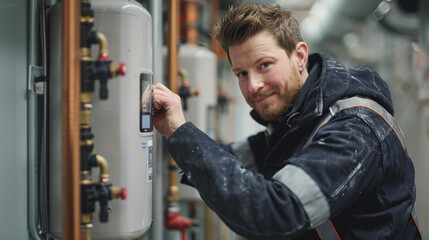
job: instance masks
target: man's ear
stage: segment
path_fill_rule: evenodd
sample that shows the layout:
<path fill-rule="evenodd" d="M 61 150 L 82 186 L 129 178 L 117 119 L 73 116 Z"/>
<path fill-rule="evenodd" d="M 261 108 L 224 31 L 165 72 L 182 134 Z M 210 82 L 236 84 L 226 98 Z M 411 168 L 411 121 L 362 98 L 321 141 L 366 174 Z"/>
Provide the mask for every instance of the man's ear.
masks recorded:
<path fill-rule="evenodd" d="M 306 69 L 308 58 L 308 47 L 306 43 L 304 42 L 298 42 L 296 46 L 295 52 L 296 54 L 296 65 L 300 73 Z"/>

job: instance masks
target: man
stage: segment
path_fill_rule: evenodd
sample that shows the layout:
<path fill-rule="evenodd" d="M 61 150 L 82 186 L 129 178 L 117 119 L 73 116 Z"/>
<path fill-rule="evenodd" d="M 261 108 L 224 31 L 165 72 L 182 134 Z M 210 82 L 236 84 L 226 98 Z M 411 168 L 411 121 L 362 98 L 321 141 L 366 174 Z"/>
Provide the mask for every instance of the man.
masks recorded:
<path fill-rule="evenodd" d="M 393 119 L 393 108 L 388 86 L 375 71 L 368 67 L 350 68 L 323 53 L 308 55 L 308 49 L 301 37 L 298 24 L 289 11 L 276 5 L 265 5 L 247 4 L 230 9 L 226 15 L 215 27 L 215 36 L 227 52 L 244 98 L 253 109 L 252 114 L 256 121 L 267 126 L 267 131 L 249 137 L 245 142 L 226 145 L 213 141 L 184 118 L 179 97 L 159 83 L 154 87 L 155 127 L 168 139 L 167 148 L 191 184 L 195 186 L 202 198 L 232 230 L 250 239 L 421 239 L 420 234 L 412 214 L 416 195 L 414 179 L 414 168 L 405 148 L 400 131 Z"/>

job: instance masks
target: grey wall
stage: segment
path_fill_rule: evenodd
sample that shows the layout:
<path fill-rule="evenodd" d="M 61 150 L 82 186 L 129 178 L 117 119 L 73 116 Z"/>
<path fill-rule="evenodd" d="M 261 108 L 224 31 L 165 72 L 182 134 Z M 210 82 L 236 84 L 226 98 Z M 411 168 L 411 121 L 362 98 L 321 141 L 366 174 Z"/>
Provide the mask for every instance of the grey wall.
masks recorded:
<path fill-rule="evenodd" d="M 0 5 L 0 164 L 0 188 L 2 192 L 0 200 L 0 239 L 28 239 L 27 226 L 27 112 L 26 89 L 27 63 L 27 0 L 1 0 Z"/>

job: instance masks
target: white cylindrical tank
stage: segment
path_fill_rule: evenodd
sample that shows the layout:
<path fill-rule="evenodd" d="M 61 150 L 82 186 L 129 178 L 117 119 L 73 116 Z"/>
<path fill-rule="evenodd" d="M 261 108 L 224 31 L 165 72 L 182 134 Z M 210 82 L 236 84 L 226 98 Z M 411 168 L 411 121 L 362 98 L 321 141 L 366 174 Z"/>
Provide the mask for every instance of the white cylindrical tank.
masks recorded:
<path fill-rule="evenodd" d="M 205 47 L 189 44 L 185 44 L 179 47 L 179 58 L 180 68 L 184 68 L 187 71 L 191 88 L 195 88 L 199 90 L 199 96 L 188 98 L 188 108 L 185 112 L 185 116 L 187 120 L 193 122 L 198 128 L 207 133 L 211 129 L 208 129 L 208 107 L 213 107 L 217 105 L 217 88 L 216 84 L 217 68 L 217 58 L 215 54 Z"/>
<path fill-rule="evenodd" d="M 91 4 L 95 14 L 95 25 L 93 29 L 102 32 L 107 38 L 110 56 L 114 63 L 125 62 L 127 67 L 126 75 L 108 80 L 109 99 L 100 101 L 98 92 L 99 84 L 96 80 L 93 97 L 92 118 L 91 125 L 94 136 L 94 150 L 108 160 L 112 185 L 127 188 L 127 199 L 123 200 L 114 199 L 108 203 L 112 210 L 107 223 L 100 223 L 98 219 L 99 205 L 96 201 L 96 209 L 93 215 L 93 239 L 134 239 L 142 235 L 150 228 L 152 221 L 153 138 L 150 116 L 151 108 L 151 98 L 143 94 L 144 90 L 151 88 L 152 78 L 152 25 L 150 13 L 137 2 L 132 0 L 92 0 Z M 49 147 L 50 169 L 49 219 L 50 233 L 54 238 L 62 238 L 61 190 L 61 43 L 62 25 L 61 6 L 57 4 L 51 11 L 50 51 L 49 130 L 50 143 Z M 94 168 L 92 172 L 93 181 L 98 182 L 98 169 Z M 93 45 L 92 50 L 93 60 L 98 53 L 98 46 Z M 142 98 L 150 102 L 140 103 Z"/>
<path fill-rule="evenodd" d="M 186 70 L 188 75 L 191 88 L 197 89 L 199 91 L 199 95 L 187 99 L 187 109 L 185 113 L 186 120 L 191 122 L 197 126 L 201 130 L 213 137 L 214 137 L 213 129 L 210 129 L 209 122 L 213 123 L 214 121 L 214 114 L 210 113 L 217 104 L 217 87 L 216 83 L 217 73 L 217 58 L 215 54 L 205 47 L 189 44 L 185 44 L 179 47 L 179 59 L 180 67 Z M 179 196 L 181 200 L 191 201 L 196 200 L 201 201 L 199 194 L 194 188 L 181 184 L 179 186 Z"/>

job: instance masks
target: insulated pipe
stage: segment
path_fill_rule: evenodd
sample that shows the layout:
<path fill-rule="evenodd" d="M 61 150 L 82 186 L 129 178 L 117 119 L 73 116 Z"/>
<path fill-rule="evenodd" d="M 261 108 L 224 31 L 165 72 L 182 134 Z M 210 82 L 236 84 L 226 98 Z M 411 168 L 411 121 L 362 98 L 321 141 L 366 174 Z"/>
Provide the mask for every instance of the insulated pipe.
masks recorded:
<path fill-rule="evenodd" d="M 381 1 L 367 0 L 356 1 L 354 0 L 320 0 L 315 2 L 310 11 L 310 15 L 302 23 L 302 30 L 303 38 L 307 41 L 314 44 L 322 44 L 328 40 L 340 40 L 346 33 L 351 31 L 367 17 L 368 17 Z"/>
<path fill-rule="evenodd" d="M 421 45 L 422 45 L 428 55 L 429 55 L 429 17 L 427 13 L 428 13 L 429 9 L 429 2 L 426 0 L 420 0 L 419 3 L 419 14 L 420 24 L 419 22 L 420 29 L 419 33 Z"/>
<path fill-rule="evenodd" d="M 418 32 L 418 17 L 414 14 L 403 14 L 395 8 L 392 3 L 386 1 L 382 1 L 373 12 L 373 16 L 377 19 L 384 28 L 394 33 L 407 35 L 416 36 Z"/>
<path fill-rule="evenodd" d="M 62 105 L 62 187 L 63 239 L 67 240 L 71 239 L 76 240 L 80 239 L 80 183 L 79 179 L 80 161 L 80 128 L 79 124 L 80 76 L 80 60 L 79 56 L 80 44 L 80 1 L 64 0 L 62 5 L 63 17 L 62 54 L 63 58 L 62 71 L 62 90 L 63 94 Z"/>

